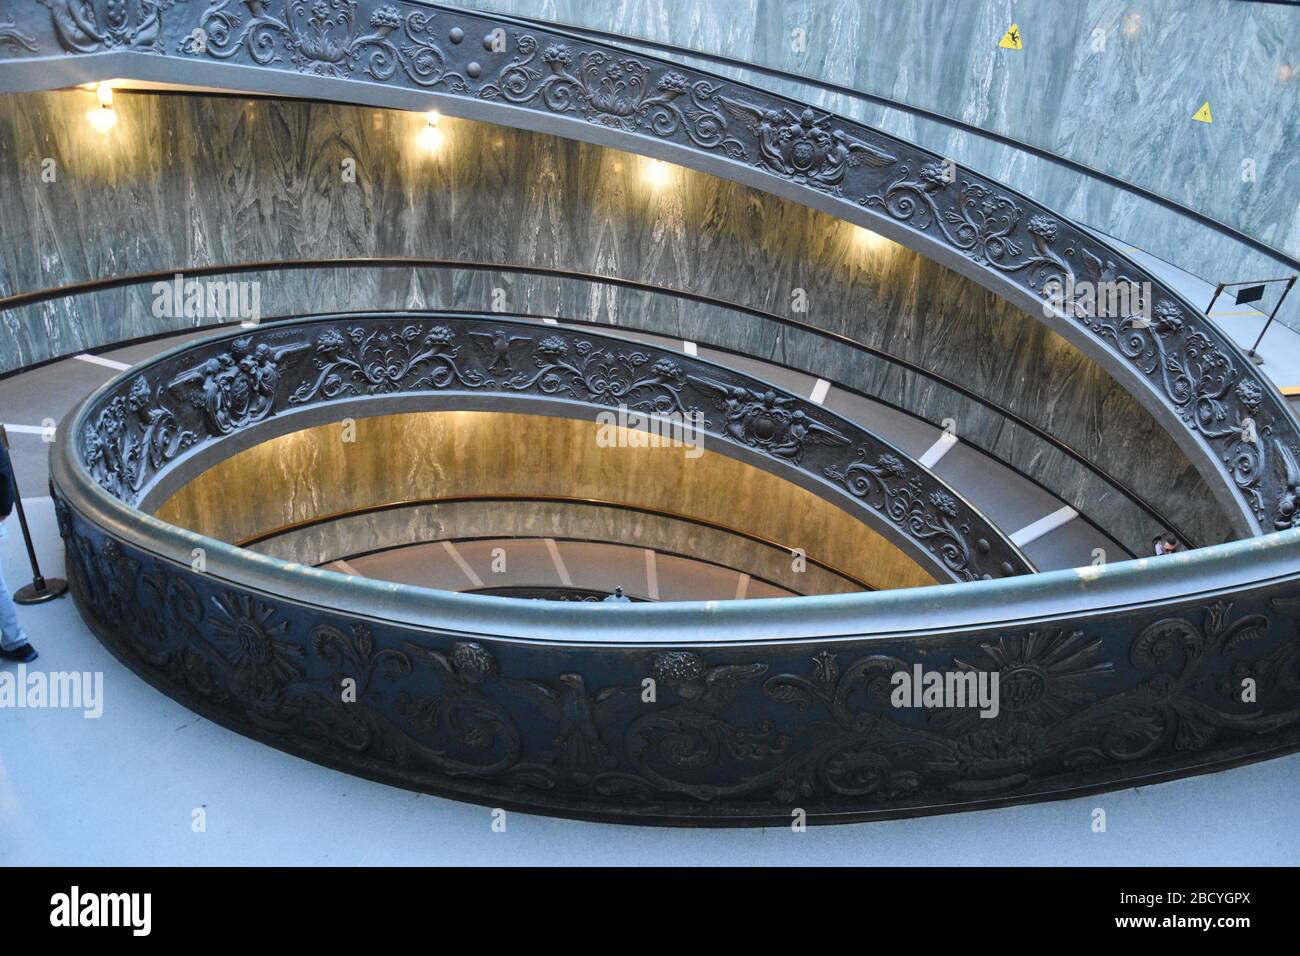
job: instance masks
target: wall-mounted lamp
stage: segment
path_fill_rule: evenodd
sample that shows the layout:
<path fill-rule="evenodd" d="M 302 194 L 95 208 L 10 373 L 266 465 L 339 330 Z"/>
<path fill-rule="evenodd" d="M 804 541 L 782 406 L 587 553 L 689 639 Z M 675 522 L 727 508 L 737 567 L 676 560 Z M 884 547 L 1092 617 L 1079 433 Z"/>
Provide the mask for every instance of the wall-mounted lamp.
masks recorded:
<path fill-rule="evenodd" d="M 114 127 L 118 120 L 114 109 L 112 88 L 108 82 L 99 82 L 96 87 L 98 106 L 87 112 L 87 119 L 92 127 L 99 132 L 105 132 Z"/>
<path fill-rule="evenodd" d="M 444 137 L 438 126 L 441 116 L 436 110 L 430 110 L 425 115 L 426 123 L 420 134 L 420 144 L 429 153 L 438 153 L 442 146 Z"/>
<path fill-rule="evenodd" d="M 662 187 L 670 182 L 672 174 L 670 164 L 658 159 L 650 159 L 645 166 L 643 175 L 646 181 L 656 188 Z"/>
<path fill-rule="evenodd" d="M 872 252 L 879 252 L 890 248 L 894 243 L 885 237 L 866 228 L 858 226 L 853 227 L 854 241 L 859 247 Z"/>

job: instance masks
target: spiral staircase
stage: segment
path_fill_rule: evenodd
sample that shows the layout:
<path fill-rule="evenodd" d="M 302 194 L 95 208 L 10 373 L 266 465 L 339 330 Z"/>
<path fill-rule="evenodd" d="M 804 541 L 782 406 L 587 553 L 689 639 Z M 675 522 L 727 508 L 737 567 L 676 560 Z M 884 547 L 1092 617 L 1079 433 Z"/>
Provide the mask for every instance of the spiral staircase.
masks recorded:
<path fill-rule="evenodd" d="M 606 822 L 706 827 L 852 822 L 1056 800 L 1222 770 L 1300 749 L 1300 425 L 1271 363 L 1257 367 L 1183 274 L 998 182 L 893 134 L 681 55 L 536 21 L 422 3 L 377 2 L 66 5 L 22 1 L 0 39 L 16 231 L 0 297 L 6 332 L 0 400 L 23 490 L 48 489 L 76 606 L 87 627 L 125 667 L 184 708 L 256 741 L 349 774 L 470 803 Z M 916 670 L 999 677 L 1001 711 L 900 709 L 889 699 L 894 676 Z M 259 316 L 185 310 L 186 283 L 259 293 Z M 1123 315 L 1059 298 L 1059 289 L 1091 283 L 1145 290 Z M 1168 532 L 1180 551 L 1153 558 L 1151 540 Z"/>

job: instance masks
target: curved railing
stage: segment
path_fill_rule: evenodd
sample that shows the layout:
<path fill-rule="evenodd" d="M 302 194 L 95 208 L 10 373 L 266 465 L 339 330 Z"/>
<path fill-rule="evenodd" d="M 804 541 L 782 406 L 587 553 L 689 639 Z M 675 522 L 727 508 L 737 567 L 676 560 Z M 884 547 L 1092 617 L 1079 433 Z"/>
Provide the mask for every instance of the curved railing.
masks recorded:
<path fill-rule="evenodd" d="M 765 80 L 774 80 L 799 89 L 800 98 L 809 90 L 880 107 L 887 118 L 893 114 L 930 124 L 948 133 L 960 133 L 981 141 L 1003 147 L 1013 156 L 1027 156 L 1078 175 L 1084 184 L 1112 189 L 1221 236 L 1254 254 L 1254 260 L 1273 274 L 1272 269 L 1300 270 L 1300 261 L 1285 250 L 1162 193 L 1028 141 L 953 116 L 884 95 L 829 80 L 825 76 L 779 68 L 767 63 L 739 58 L 691 46 L 684 47 L 638 35 L 621 34 L 558 20 L 514 13 L 497 15 L 529 29 L 538 27 L 593 40 L 634 56 L 646 52 L 692 67 L 693 61 L 754 86 Z M 428 2 L 428 6 L 456 13 L 461 7 Z"/>
<path fill-rule="evenodd" d="M 145 289 L 160 281 L 171 282 L 179 271 L 189 280 L 210 277 L 226 279 L 232 276 L 363 269 L 402 269 L 509 275 L 554 280 L 559 288 L 568 283 L 622 290 L 706 309 L 701 317 L 710 321 L 715 311 L 729 321 L 753 319 L 764 324 L 759 340 L 768 334 L 780 337 L 787 329 L 814 336 L 821 349 L 853 349 L 862 356 L 856 363 L 881 362 L 920 385 L 922 395 L 937 389 L 942 399 L 929 403 L 961 418 L 967 401 L 986 411 L 1000 423 L 989 429 L 963 429 L 962 439 L 1028 480 L 1076 507 L 1081 519 L 1120 544 L 1123 557 L 1135 557 L 1160 530 L 1172 533 L 1185 547 L 1201 543 L 1164 507 L 1026 416 L 944 375 L 852 337 L 770 311 L 703 294 L 622 277 L 537 265 L 410 257 L 351 257 L 219 264 L 116 276 L 0 297 L 0 313 L 59 302 L 58 308 L 79 308 L 83 298 L 118 289 Z M 1092 496 L 1080 501 L 1067 489 L 1026 471 L 1021 465 L 1040 462 L 1058 452 L 1091 477 L 1083 492 Z M 1094 501 L 1118 496 L 1146 521 L 1145 529 L 1132 528 L 1128 533 L 1092 513 Z M 868 391 L 837 378 L 834 387 L 940 426 L 937 416 L 926 417 L 902 398 L 915 394 L 912 388 L 902 387 L 895 398 Z M 1009 429 L 1031 435 L 1036 450 L 1018 465 L 999 444 Z M 711 323 L 706 320 L 692 338 L 698 345 L 743 356 L 747 353 L 710 335 Z M 635 320 L 641 309 L 623 308 L 621 324 L 660 335 L 677 330 Z M 771 356 L 763 356 L 764 363 L 812 375 L 821 369 L 787 364 Z M 601 326 L 606 323 L 565 313 L 562 320 L 567 324 Z M 27 367 L 0 374 L 0 379 L 32 369 Z M 505 311 L 505 317 L 538 318 Z M 263 315 L 262 323 L 278 321 L 277 316 Z"/>
<path fill-rule="evenodd" d="M 438 103 L 456 115 L 534 128 L 665 157 L 802 202 L 873 229 L 969 276 L 1046 322 L 1125 382 L 1176 438 L 1246 534 L 1292 528 L 1300 495 L 1300 427 L 1279 394 L 1262 381 L 1239 349 L 1194 306 L 1111 245 L 1015 192 L 889 135 L 747 85 L 539 27 L 525 29 L 489 14 L 436 12 L 419 3 L 344 0 L 317 18 L 302 0 L 219 2 L 202 9 L 132 1 L 105 13 L 91 4 L 69 18 L 29 2 L 22 40 L 2 49 L 0 82 L 6 90 L 41 87 L 31 65 L 52 54 L 84 62 L 89 73 L 398 105 Z M 1102 316 L 1085 302 L 1061 302 L 1060 290 L 1081 285 L 1132 284 L 1146 290 L 1141 310 Z"/>
<path fill-rule="evenodd" d="M 537 329 L 514 369 L 494 368 L 496 320 L 486 351 L 426 323 L 385 342 L 350 329 L 405 329 L 387 317 L 322 320 L 231 334 L 171 352 L 109 383 L 76 410 L 51 451 L 51 488 L 76 601 L 104 644 L 145 679 L 210 719 L 297 755 L 390 783 L 502 807 L 630 822 L 735 825 L 788 822 L 794 812 L 825 823 L 942 811 L 1058 797 L 1215 769 L 1300 748 L 1300 529 L 1168 557 L 1072 571 L 871 594 L 690 604 L 612 604 L 527 601 L 422 590 L 287 564 L 166 524 L 127 503 L 211 444 L 255 439 L 273 424 L 294 427 L 293 399 L 332 394 L 321 411 L 351 410 L 409 377 L 426 404 L 481 376 L 586 389 L 583 368 L 567 366 L 588 334 Z M 898 676 L 934 674 L 999 689 L 978 708 L 895 693 Z M 691 365 L 675 374 L 648 357 L 608 383 L 656 380 L 642 401 L 685 405 Z"/>
<path fill-rule="evenodd" d="M 343 560 L 350 564 L 376 554 L 390 554 L 404 549 L 487 540 L 540 539 L 540 529 L 565 528 L 564 537 L 549 534 L 552 540 L 632 546 L 660 555 L 745 574 L 790 596 L 877 590 L 873 585 L 810 554 L 799 568 L 791 564 L 792 548 L 752 532 L 691 515 L 682 515 L 646 506 L 553 495 L 474 494 L 403 500 L 319 515 L 258 532 L 232 543 L 259 553 L 321 567 Z"/>
<path fill-rule="evenodd" d="M 386 314 L 319 317 L 230 332 L 173 350 L 139 368 L 96 397 L 70 428 L 83 465 L 103 488 L 130 506 L 174 488 L 232 448 L 259 441 L 272 419 L 279 430 L 398 409 L 534 407 L 545 412 L 591 417 L 595 410 L 617 408 L 677 425 L 669 435 L 751 461 L 836 502 L 900 546 L 940 580 L 973 580 L 1021 573 L 1033 569 L 1013 543 L 961 495 L 889 442 L 803 398 L 699 358 L 609 336 L 507 320 L 497 316 Z"/>
<path fill-rule="evenodd" d="M 77 603 L 105 644 L 150 682 L 212 720 L 309 759 L 399 785 L 504 807 L 631 822 L 717 824 L 785 823 L 799 810 L 827 823 L 1049 799 L 1211 770 L 1300 748 L 1300 428 L 1280 398 L 1204 315 L 1114 248 L 1019 194 L 887 135 L 751 87 L 539 28 L 520 29 L 486 14 L 436 14 L 418 3 L 340 0 L 323 19 L 298 0 L 221 0 L 203 8 L 130 0 L 48 9 L 34 3 L 0 58 L 0 87 L 41 88 L 50 56 L 59 58 L 58 85 L 117 76 L 414 107 L 436 102 L 450 113 L 553 132 L 666 158 L 776 193 L 869 227 L 958 270 L 1047 321 L 1127 383 L 1177 438 L 1253 539 L 1156 559 L 936 588 L 765 601 L 651 605 L 553 604 L 424 591 L 293 566 L 164 524 L 111 494 L 89 468 L 131 498 L 188 433 L 196 436 L 161 479 L 198 460 L 198 432 L 160 404 L 160 389 L 202 387 L 210 373 L 194 365 L 161 382 L 131 374 L 91 396 L 51 451 L 51 487 Z M 234 442 L 270 427 L 243 420 L 279 389 L 283 342 L 219 361 L 210 374 L 241 381 L 238 401 L 187 405 Z M 1050 282 L 1150 282 L 1146 315 L 1106 316 L 1045 302 Z M 995 714 L 893 691 L 899 676 L 933 674 L 1000 688 Z M 339 691 L 349 677 L 358 691 L 354 702 Z"/>

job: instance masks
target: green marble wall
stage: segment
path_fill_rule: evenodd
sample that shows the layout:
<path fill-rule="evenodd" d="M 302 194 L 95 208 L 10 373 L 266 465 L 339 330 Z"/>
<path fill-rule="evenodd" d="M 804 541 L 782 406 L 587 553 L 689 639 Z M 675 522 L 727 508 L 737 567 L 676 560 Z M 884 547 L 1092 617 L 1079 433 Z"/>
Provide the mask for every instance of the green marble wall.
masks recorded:
<path fill-rule="evenodd" d="M 1042 426 L 1156 503 L 1202 544 L 1224 539 L 1229 530 L 1207 489 L 1172 442 L 1128 394 L 1077 349 L 968 279 L 829 216 L 742 186 L 671 166 L 659 187 L 646 180 L 647 160 L 560 138 L 444 119 L 444 150 L 432 157 L 418 146 L 421 116 L 336 105 L 193 96 L 118 95 L 119 125 L 106 136 L 93 132 L 83 118 L 93 94 L 69 92 L 0 97 L 0 191 L 8 200 L 0 228 L 0 295 L 104 276 L 218 263 L 365 255 L 446 257 L 551 266 L 631 278 L 775 312 L 871 344 L 961 383 Z M 856 385 L 936 420 L 957 417 L 959 432 L 984 429 L 984 443 L 1100 520 L 1126 513 L 1123 501 L 1096 501 L 1073 461 L 974 409 L 952 407 L 950 400 L 882 365 L 867 369 L 808 335 L 773 337 L 768 327 L 727 322 L 690 308 L 647 313 L 635 304 L 586 292 L 561 305 L 582 316 L 617 313 L 619 323 L 646 327 L 778 359 L 815 374 Z M 136 289 L 1 313 L 0 371 L 109 343 L 196 324 L 198 320 L 154 318 L 147 290 Z M 265 276 L 261 293 L 266 314 L 366 307 L 370 289 L 386 288 L 381 306 L 410 305 L 410 277 L 348 274 Z M 451 278 L 416 288 L 417 304 L 491 306 L 491 288 Z M 541 298 L 540 283 L 504 283 L 504 309 L 527 311 Z M 798 289 L 807 292 L 807 313 L 792 312 Z M 41 177 L 49 159 L 57 173 L 52 183 Z M 355 181 L 343 176 L 345 161 L 354 161 Z"/>
<path fill-rule="evenodd" d="M 470 0 L 464 5 L 486 11 L 535 17 L 726 56 L 825 80 L 939 113 L 1052 151 L 1177 201 L 1300 258 L 1300 6 L 1229 0 L 689 0 Z M 723 68 L 717 69 L 893 132 L 1012 186 L 1068 216 L 1140 247 L 1212 282 L 1272 276 L 1277 262 L 1161 207 L 1008 147 L 928 121 L 806 86 Z M 1023 50 L 1000 50 L 997 42 L 1013 22 L 1021 29 Z M 1193 122 L 1190 115 L 1206 100 L 1211 102 L 1214 124 Z M 1243 182 L 1242 162 L 1253 159 L 1256 179 Z M 1300 306 L 1290 305 L 1286 318 L 1300 321 Z"/>

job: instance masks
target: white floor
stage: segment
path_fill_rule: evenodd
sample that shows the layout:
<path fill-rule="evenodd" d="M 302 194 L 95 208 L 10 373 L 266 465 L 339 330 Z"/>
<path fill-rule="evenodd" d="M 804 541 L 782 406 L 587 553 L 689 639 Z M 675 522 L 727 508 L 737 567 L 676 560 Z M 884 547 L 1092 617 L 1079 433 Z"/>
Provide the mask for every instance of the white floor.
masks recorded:
<path fill-rule="evenodd" d="M 510 814 L 504 833 L 492 832 L 490 810 L 393 789 L 315 766 L 217 727 L 156 692 L 112 659 L 82 625 L 69 599 L 19 611 L 42 656 L 32 667 L 103 672 L 105 713 L 97 720 L 70 710 L 0 709 L 0 865 L 305 864 L 629 865 L 984 864 L 1294 864 L 1300 856 L 1300 819 L 1293 802 L 1300 785 L 1300 755 L 1209 776 L 1074 801 L 912 820 L 809 829 L 725 830 L 648 829 L 583 823 Z M 49 499 L 32 501 L 29 511 L 47 575 L 63 573 Z M 26 562 L 15 521 L 0 551 L 11 587 L 27 579 Z M 1106 810 L 1106 833 L 1092 832 L 1094 807 Z M 206 831 L 193 832 L 191 822 L 198 807 L 206 814 Z"/>

